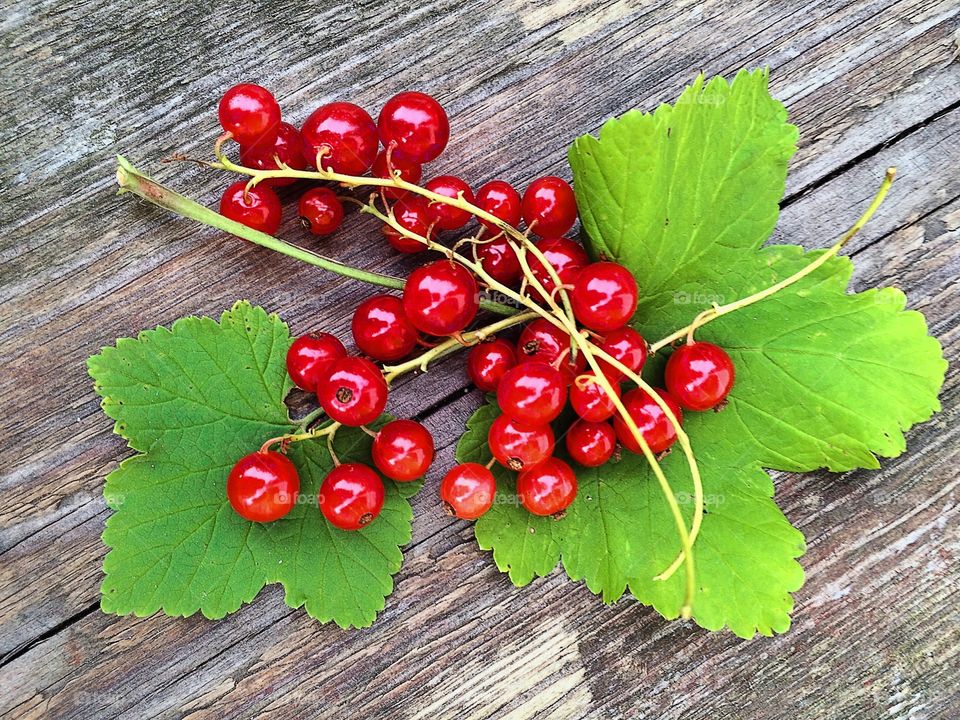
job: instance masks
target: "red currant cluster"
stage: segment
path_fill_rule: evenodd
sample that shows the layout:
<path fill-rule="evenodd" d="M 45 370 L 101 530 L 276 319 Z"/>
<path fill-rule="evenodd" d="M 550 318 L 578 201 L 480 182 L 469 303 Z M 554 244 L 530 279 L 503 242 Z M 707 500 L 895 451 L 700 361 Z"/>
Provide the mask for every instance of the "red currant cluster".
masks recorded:
<path fill-rule="evenodd" d="M 341 340 L 321 332 L 297 338 L 287 357 L 288 372 L 299 388 L 316 394 L 321 409 L 333 423 L 323 429 L 277 439 L 282 443 L 333 434 L 340 425 L 364 428 L 375 421 L 386 408 L 389 381 L 402 366 L 382 369 L 371 360 L 389 364 L 409 357 L 420 344 L 435 348 L 423 354 L 423 366 L 449 343 L 471 345 L 466 372 L 478 388 L 495 394 L 502 413 L 489 428 L 490 466 L 470 462 L 452 468 L 441 481 L 440 494 L 449 511 L 464 519 L 478 518 L 492 506 L 496 492 L 493 461 L 517 473 L 516 490 L 520 503 L 534 515 L 560 515 L 576 497 L 577 477 L 569 464 L 555 455 L 555 425 L 569 404 L 575 419 L 566 424 L 565 445 L 569 457 L 580 466 L 597 467 L 612 459 L 618 444 L 632 452 L 664 453 L 677 441 L 683 410 L 703 411 L 720 405 L 732 387 L 735 371 L 728 355 L 716 345 L 689 340 L 667 360 L 664 390 L 650 388 L 639 380 L 649 349 L 643 337 L 628 325 L 638 305 L 638 286 L 629 269 L 610 261 L 591 262 L 583 246 L 565 236 L 578 217 L 571 185 L 556 177 L 539 177 L 521 196 L 508 182 L 493 179 L 474 193 L 466 181 L 448 174 L 419 185 L 423 164 L 438 157 L 449 140 L 449 123 L 443 108 L 431 96 L 404 91 L 387 102 L 376 124 L 362 108 L 342 101 L 321 106 L 299 130 L 281 121 L 279 106 L 269 92 L 255 85 L 237 85 L 225 94 L 219 106 L 223 129 L 240 144 L 243 167 L 227 167 L 253 176 L 228 188 L 220 208 L 224 215 L 271 234 L 280 226 L 280 201 L 267 183 L 282 184 L 303 176 L 331 180 L 349 186 L 373 185 L 380 189 L 365 209 L 384 220 L 384 234 L 392 247 L 405 254 L 433 249 L 449 255 L 411 271 L 400 297 L 379 294 L 358 305 L 352 320 L 352 335 L 362 356 L 349 356 Z M 269 451 L 270 440 L 261 451 L 241 459 L 231 474 L 227 492 L 237 513 L 257 522 L 282 517 L 294 504 L 299 484 L 294 466 L 282 454 Z M 384 500 L 384 485 L 374 469 L 360 463 L 338 463 L 322 483 L 318 505 L 331 524 L 348 530 L 362 527 L 378 516 Z M 433 459 L 433 440 L 425 428 L 412 420 L 396 420 L 373 434 L 373 463 L 384 476 L 402 483 L 422 476 Z M 498 324 L 497 329 L 527 321 L 516 341 L 491 336 L 494 325 L 465 334 L 480 309 L 480 285 L 502 292 L 531 311 Z M 315 234 L 331 233 L 342 221 L 343 207 L 332 189 L 312 188 L 300 198 L 300 215 Z M 435 241 L 439 232 L 462 229 L 476 215 L 481 227 L 450 250 Z M 471 245 L 472 259 L 454 252 L 463 242 Z M 620 393 L 623 382 L 642 385 Z M 319 172 L 296 172 L 312 166 Z M 447 338 L 438 344 L 426 338 Z"/>

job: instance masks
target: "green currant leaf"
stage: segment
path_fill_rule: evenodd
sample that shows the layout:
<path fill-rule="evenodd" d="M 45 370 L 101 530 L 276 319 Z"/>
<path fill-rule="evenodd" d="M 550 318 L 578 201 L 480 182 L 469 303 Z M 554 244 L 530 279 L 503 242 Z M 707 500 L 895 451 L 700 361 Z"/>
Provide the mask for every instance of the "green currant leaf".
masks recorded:
<path fill-rule="evenodd" d="M 330 527 L 316 507 L 321 480 L 333 465 L 324 441 L 296 443 L 289 451 L 301 478 L 301 497 L 285 518 L 269 524 L 250 523 L 235 514 L 226 499 L 225 480 L 235 460 L 258 448 L 264 440 L 293 430 L 283 399 L 292 386 L 285 372 L 285 355 L 291 341 L 286 325 L 275 316 L 241 301 L 217 321 L 207 318 L 183 318 L 171 327 L 142 332 L 136 339 L 122 339 L 88 361 L 105 412 L 116 421 L 116 429 L 138 453 L 108 476 L 104 492 L 112 513 L 102 538 L 111 549 L 104 562 L 102 609 L 114 613 L 189 615 L 199 612 L 216 619 L 251 601 L 266 583 L 283 583 L 287 605 L 305 608 L 312 617 L 344 626 L 369 626 L 392 589 L 392 577 L 403 561 L 399 547 L 411 539 L 411 508 L 395 485 L 388 481 L 384 510 L 372 525 L 355 533 Z M 341 459 L 369 462 L 370 438 L 360 430 L 343 429 L 336 436 L 336 449 Z"/>

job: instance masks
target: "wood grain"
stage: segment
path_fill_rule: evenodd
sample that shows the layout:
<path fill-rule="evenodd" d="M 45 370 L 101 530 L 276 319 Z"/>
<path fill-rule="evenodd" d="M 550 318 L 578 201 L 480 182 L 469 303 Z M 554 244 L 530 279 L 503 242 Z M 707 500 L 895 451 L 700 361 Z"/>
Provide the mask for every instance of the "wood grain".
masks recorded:
<path fill-rule="evenodd" d="M 83 362 L 104 343 L 189 313 L 217 314 L 239 296 L 281 311 L 296 331 L 317 326 L 346 335 L 350 311 L 369 290 L 112 195 L 113 154 L 122 152 L 177 187 L 213 204 L 224 179 L 191 167 L 155 164 L 173 149 L 203 155 L 216 131 L 214 108 L 219 91 L 242 76 L 271 86 L 296 122 L 330 98 L 350 98 L 373 109 L 399 88 L 417 87 L 436 93 L 452 112 L 455 138 L 432 172 L 456 171 L 477 182 L 499 176 L 521 185 L 547 170 L 568 173 L 563 159 L 570 139 L 628 108 L 670 100 L 695 72 L 728 73 L 743 65 L 771 65 L 774 92 L 787 106 L 802 135 L 775 241 L 821 247 L 855 216 L 889 164 L 901 171 L 888 203 L 853 245 L 856 289 L 895 283 L 924 313 L 952 359 L 958 349 L 960 250 L 960 64 L 949 62 L 960 10 L 954 2 L 927 0 L 789 3 L 680 2 L 328 4 L 308 7 L 290 1 L 237 8 L 123 1 L 67 6 L 14 5 L 0 26 L 5 48 L 0 96 L 9 112 L 0 127 L 0 362 L 0 468 L 0 713 L 12 717 L 285 717 L 560 717 L 951 718 L 960 712 L 956 654 L 960 646 L 957 556 L 957 374 L 951 367 L 938 418 L 910 433 L 908 453 L 875 472 L 779 477 L 778 500 L 810 544 L 792 631 L 782 637 L 745 642 L 663 620 L 631 600 L 608 607 L 557 573 L 519 591 L 476 548 L 468 527 L 444 518 L 430 489 L 416 498 L 414 536 L 385 612 L 369 631 L 342 633 L 286 608 L 276 587 L 226 620 L 106 617 L 97 611 L 103 521 L 102 478 L 127 452 L 98 408 Z M 453 359 L 396 393 L 396 413 L 423 417 L 444 446 L 435 472 L 450 463 L 457 431 L 479 400 Z M 355 217 L 322 250 L 347 262 L 399 275 L 411 265 L 387 252 L 371 225 Z M 422 391 L 426 384 L 450 390 L 443 400 Z M 282 234 L 301 238 L 291 217 Z"/>

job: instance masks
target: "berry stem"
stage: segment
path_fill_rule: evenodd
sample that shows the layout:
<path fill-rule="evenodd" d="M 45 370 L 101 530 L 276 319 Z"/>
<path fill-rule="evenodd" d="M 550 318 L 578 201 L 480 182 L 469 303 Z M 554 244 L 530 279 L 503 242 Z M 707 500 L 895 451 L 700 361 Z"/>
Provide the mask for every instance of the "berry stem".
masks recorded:
<path fill-rule="evenodd" d="M 264 453 L 268 451 L 270 446 L 279 443 L 285 448 L 292 443 L 314 439 L 321 437 L 334 435 L 340 426 L 340 423 L 334 422 L 321 428 L 305 432 L 287 434 L 269 439 L 261 447 L 259 452 Z"/>
<path fill-rule="evenodd" d="M 318 408 L 305 415 L 299 422 L 298 429 L 301 434 L 307 431 L 309 427 L 325 414 L 323 408 Z"/>
<path fill-rule="evenodd" d="M 678 330 L 650 346 L 650 352 L 655 353 L 661 349 L 686 336 L 688 343 L 692 343 L 694 331 L 713 320 L 767 298 L 797 282 L 812 273 L 838 254 L 841 249 L 859 232 L 876 212 L 884 200 L 895 178 L 896 168 L 891 167 L 886 170 L 884 179 L 871 203 L 861 216 L 838 241 L 805 267 L 792 275 L 769 287 L 756 293 L 726 305 L 716 305 L 702 312 L 687 326 Z"/>

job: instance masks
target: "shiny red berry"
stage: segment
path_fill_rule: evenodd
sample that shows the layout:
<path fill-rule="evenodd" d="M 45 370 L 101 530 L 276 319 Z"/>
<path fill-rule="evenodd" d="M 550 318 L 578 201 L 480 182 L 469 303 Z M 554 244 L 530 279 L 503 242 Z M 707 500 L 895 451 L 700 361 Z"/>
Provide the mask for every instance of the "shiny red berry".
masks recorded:
<path fill-rule="evenodd" d="M 399 173 L 401 179 L 413 184 L 418 184 L 422 177 L 422 167 L 419 163 L 399 154 L 391 154 L 391 166 L 394 171 Z M 374 177 L 388 179 L 392 178 L 387 162 L 387 151 L 380 151 L 374 161 L 371 172 Z M 393 187 L 380 188 L 388 198 L 399 199 L 407 195 L 407 191 Z"/>
<path fill-rule="evenodd" d="M 553 456 L 540 464 L 519 474 L 516 487 L 522 504 L 530 513 L 540 516 L 556 515 L 564 511 L 575 499 L 577 492 L 577 481 L 575 473 L 567 463 Z"/>
<path fill-rule="evenodd" d="M 522 268 L 519 258 L 513 245 L 503 234 L 491 240 L 484 240 L 474 245 L 474 251 L 477 259 L 488 274 L 496 281 L 505 285 L 510 286 L 518 284 L 522 276 Z"/>
<path fill-rule="evenodd" d="M 467 357 L 466 369 L 469 378 L 479 389 L 485 392 L 495 392 L 502 378 L 506 372 L 516 365 L 517 359 L 512 343 L 502 338 L 498 338 L 491 341 L 483 342 L 471 348 Z"/>
<path fill-rule="evenodd" d="M 445 336 L 462 331 L 472 322 L 479 308 L 479 293 L 474 277 L 465 267 L 448 260 L 440 260 L 414 270 L 410 274 L 404 287 L 403 299 L 404 309 L 411 323 L 423 333 L 435 336 Z"/>
<path fill-rule="evenodd" d="M 343 174 L 361 175 L 371 168 L 378 151 L 378 138 L 376 126 L 367 112 L 355 104 L 344 102 L 334 102 L 322 106 L 313 112 L 302 126 L 301 133 L 305 147 L 306 160 L 311 164 L 316 162 L 318 153 L 323 149 L 326 153 L 321 162 L 324 169 Z"/>
<path fill-rule="evenodd" d="M 637 284 L 631 272 L 625 267 L 617 263 L 609 262 L 597 262 L 589 265 L 581 271 L 576 280 L 570 298 L 575 317 L 583 325 L 592 330 L 599 332 L 606 332 L 622 327 L 628 323 L 636 310 L 638 299 L 638 291 Z"/>
<path fill-rule="evenodd" d="M 485 184 L 477 191 L 475 203 L 477 207 L 487 212 L 513 227 L 517 227 L 521 218 L 521 199 L 517 191 L 507 182 L 500 180 L 494 180 Z M 491 233 L 498 234 L 502 232 L 498 226 L 488 220 L 480 219 L 481 224 Z"/>
<path fill-rule="evenodd" d="M 524 326 L 518 339 L 517 350 L 518 362 L 539 361 L 553 366 L 559 369 L 568 385 L 574 381 L 575 377 L 584 372 L 586 361 L 582 352 L 578 353 L 574 359 L 571 347 L 571 338 L 567 333 L 543 318 L 539 318 Z"/>
<path fill-rule="evenodd" d="M 653 453 L 659 453 L 669 448 L 677 440 L 677 434 L 673 424 L 656 401 L 644 390 L 637 388 L 625 394 L 622 399 L 624 405 L 636 424 L 638 429 Z M 619 442 L 631 452 L 640 453 L 642 448 L 619 413 L 614 418 L 614 425 Z M 665 390 L 656 390 L 674 414 L 678 422 L 682 423 L 682 413 L 680 407 L 672 397 Z"/>
<path fill-rule="evenodd" d="M 535 466 L 550 457 L 554 452 L 555 437 L 551 427 L 547 425 L 529 426 L 518 422 L 501 413 L 493 422 L 488 431 L 488 444 L 492 454 L 500 464 L 514 471 L 518 471 Z"/>
<path fill-rule="evenodd" d="M 270 148 L 276 139 L 281 119 L 280 107 L 271 92 L 258 85 L 245 83 L 230 88 L 221 98 L 218 111 L 220 122 L 225 132 L 231 133 L 234 140 L 242 146 L 253 146 L 261 144 Z"/>
<path fill-rule="evenodd" d="M 678 347 L 667 361 L 665 372 L 665 382 L 668 390 L 682 407 L 689 410 L 702 411 L 713 408 L 725 400 L 733 385 L 735 377 L 734 365 L 730 357 L 722 348 L 708 342 L 695 342 Z"/>
<path fill-rule="evenodd" d="M 424 188 L 442 196 L 455 199 L 462 195 L 462 199 L 467 203 L 474 204 L 475 200 L 473 193 L 469 185 L 463 179 L 450 175 L 442 175 L 434 178 L 427 182 Z M 468 211 L 451 206 L 440 201 L 430 201 L 430 209 L 438 228 L 445 230 L 455 230 L 465 226 L 472 216 Z"/>
<path fill-rule="evenodd" d="M 581 270 L 589 264 L 589 258 L 583 247 L 578 243 L 567 238 L 558 237 L 545 239 L 538 242 L 536 246 L 556 272 L 563 286 L 572 286 L 576 280 Z M 534 255 L 528 253 L 528 259 L 531 271 L 547 292 L 552 294 L 556 285 L 547 269 Z M 531 295 L 540 302 L 541 297 L 538 292 L 530 290 Z"/>
<path fill-rule="evenodd" d="M 280 227 L 282 216 L 282 208 L 279 198 L 271 188 L 260 184 L 246 190 L 247 181 L 241 180 L 231 185 L 224 191 L 220 205 L 220 214 L 242 224 L 270 235 L 275 234 Z"/>
<path fill-rule="evenodd" d="M 370 424 L 378 418 L 385 408 L 388 395 L 388 388 L 381 370 L 369 359 L 358 357 L 345 357 L 334 362 L 330 369 L 330 373 L 317 389 L 318 402 L 330 418 L 345 425 L 355 427 Z"/>
<path fill-rule="evenodd" d="M 522 201 L 522 215 L 527 225 L 534 232 L 542 237 L 560 236 L 570 230 L 577 218 L 577 207 L 573 190 L 569 184 L 561 178 L 553 176 L 546 176 L 534 180 L 525 192 Z"/>
<path fill-rule="evenodd" d="M 343 530 L 358 530 L 370 524 L 381 512 L 385 498 L 385 489 L 381 478 L 369 467 L 360 463 L 343 463 L 332 469 L 327 475 L 321 484 L 318 502 L 319 508 L 326 519 L 334 526 Z"/>
<path fill-rule="evenodd" d="M 566 402 L 567 396 L 566 383 L 560 371 L 550 365 L 540 362 L 528 362 L 517 366 L 508 371 L 501 380 L 497 393 L 497 401 L 503 413 L 522 423 L 533 426 L 548 424 L 558 417 Z"/>
<path fill-rule="evenodd" d="M 607 393 L 596 379 L 596 375 L 592 372 L 578 376 L 574 381 L 570 389 L 570 404 L 579 417 L 590 422 L 600 422 L 610 418 L 616 413 L 616 407 L 613 400 Z M 610 382 L 616 396 L 620 397 L 620 390 L 619 383 Z"/>
<path fill-rule="evenodd" d="M 246 167 L 267 171 L 279 169 L 277 160 L 294 170 L 304 170 L 308 166 L 303 153 L 303 142 L 299 132 L 293 125 L 282 121 L 278 127 L 278 134 L 272 145 L 262 141 L 250 146 L 241 146 L 240 153 L 241 164 Z M 295 182 L 296 178 L 268 178 L 261 183 L 276 187 L 289 185 Z"/>
<path fill-rule="evenodd" d="M 285 456 L 276 452 L 269 451 L 252 453 L 240 459 L 231 470 L 227 482 L 227 497 L 234 511 L 245 519 L 257 522 L 269 522 L 285 517 L 294 506 L 300 487 L 300 480 L 294 464 Z"/>
<path fill-rule="evenodd" d="M 453 467 L 444 477 L 440 486 L 440 497 L 448 513 L 462 519 L 469 520 L 477 519 L 488 511 L 493 504 L 496 490 L 496 482 L 491 470 L 477 463 L 465 463 Z"/>
<path fill-rule="evenodd" d="M 433 240 L 434 232 L 433 225 L 434 219 L 426 199 L 419 196 L 406 196 L 393 205 L 394 217 L 399 225 L 406 230 L 429 240 Z M 388 224 L 384 224 L 383 233 L 392 247 L 401 253 L 414 254 L 426 250 L 428 246 L 417 240 L 406 236 Z"/>
<path fill-rule="evenodd" d="M 586 467 L 598 467 L 609 461 L 615 451 L 617 438 L 613 426 L 608 422 L 590 422 L 581 419 L 574 422 L 569 428 L 565 438 L 566 449 L 571 458 L 577 463 Z"/>
<path fill-rule="evenodd" d="M 648 347 L 646 342 L 639 332 L 628 326 L 607 332 L 599 346 L 601 350 L 620 362 L 630 370 L 639 374 L 644 366 L 648 353 Z M 624 376 L 620 370 L 600 359 L 599 363 L 605 375 L 612 381 L 621 380 Z"/>
<path fill-rule="evenodd" d="M 432 97 L 423 93 L 410 91 L 401 93 L 390 99 L 384 106 L 379 116 L 377 127 L 384 147 L 389 147 L 391 143 L 395 143 L 396 151 L 419 163 L 426 163 L 438 157 L 447 145 L 450 132 L 448 118 L 442 106 Z"/>
<path fill-rule="evenodd" d="M 433 460 L 435 447 L 432 436 L 425 426 L 415 421 L 407 419 L 400 419 L 389 422 L 378 431 L 372 445 L 371 454 L 375 465 L 386 477 L 399 482 L 407 482 L 423 477 Z"/>
<path fill-rule="evenodd" d="M 327 377 L 335 361 L 347 356 L 346 350 L 342 342 L 331 334 L 320 332 L 313 332 L 296 339 L 288 350 L 286 357 L 286 365 L 288 373 L 297 386 L 308 392 L 316 392 L 319 386 Z"/>
<path fill-rule="evenodd" d="M 383 294 L 372 297 L 358 305 L 352 319 L 351 329 L 357 347 L 365 354 L 378 361 L 385 362 L 392 362 L 408 356 L 416 347 L 419 335 L 404 313 L 402 300 L 395 296 Z"/>
<path fill-rule="evenodd" d="M 305 228 L 315 235 L 322 236 L 331 234 L 337 230 L 341 224 L 344 216 L 344 210 L 343 205 L 331 189 L 323 187 L 317 187 L 309 190 L 302 195 L 298 204 L 298 210 L 301 222 Z"/>

